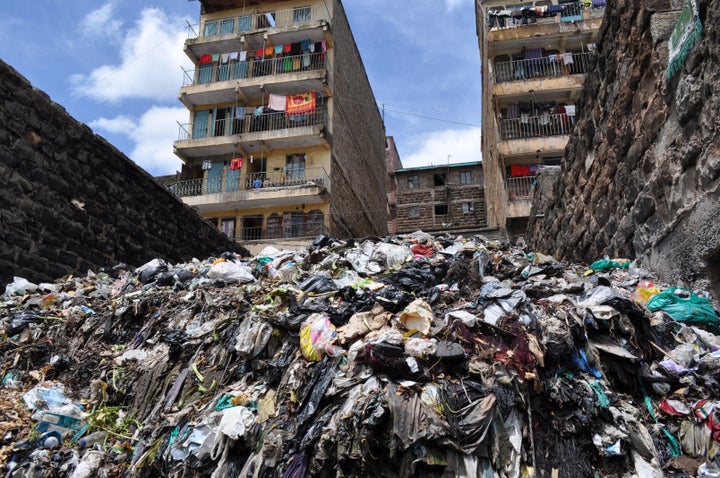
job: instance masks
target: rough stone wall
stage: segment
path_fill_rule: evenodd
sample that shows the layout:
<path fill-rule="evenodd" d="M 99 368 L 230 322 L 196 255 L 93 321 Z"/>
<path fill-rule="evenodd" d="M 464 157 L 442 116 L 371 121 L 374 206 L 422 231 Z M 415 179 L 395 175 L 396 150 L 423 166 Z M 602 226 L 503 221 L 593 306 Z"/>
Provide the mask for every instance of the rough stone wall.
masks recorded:
<path fill-rule="evenodd" d="M 341 2 L 334 0 L 332 27 L 334 51 L 331 84 L 333 95 L 332 102 L 333 126 L 330 140 L 333 148 L 331 171 L 332 196 L 331 201 L 331 233 L 339 237 L 345 237 L 387 234 L 387 201 L 386 190 L 385 135 L 384 126 L 368 79 Z"/>
<path fill-rule="evenodd" d="M 122 262 L 132 265 L 140 265 L 153 258 L 159 257 L 174 262 L 230 250 L 243 250 L 154 181 L 152 177 L 85 125 L 75 120 L 59 105 L 51 101 L 46 94 L 36 89 L 12 67 L 0 61 L 0 216 L 0 284 L 11 282 L 14 274 L 35 281 L 50 281 L 69 274 L 83 273 Z"/>
<path fill-rule="evenodd" d="M 670 81 L 664 80 L 668 59 L 668 39 L 679 14 L 680 2 L 667 0 L 617 0 L 608 4 L 598 43 L 598 57 L 594 73 L 589 75 L 578 103 L 579 123 L 566 149 L 562 165 L 563 174 L 554 186 L 551 198 L 536 202 L 529 226 L 529 237 L 536 248 L 570 260 L 592 261 L 605 255 L 635 259 L 668 280 L 680 281 L 690 285 L 709 275 L 717 293 L 720 258 L 720 137 L 720 49 L 720 0 L 699 0 L 703 35 L 692 50 L 683 67 Z M 550 204 L 543 210 L 543 202 Z"/>

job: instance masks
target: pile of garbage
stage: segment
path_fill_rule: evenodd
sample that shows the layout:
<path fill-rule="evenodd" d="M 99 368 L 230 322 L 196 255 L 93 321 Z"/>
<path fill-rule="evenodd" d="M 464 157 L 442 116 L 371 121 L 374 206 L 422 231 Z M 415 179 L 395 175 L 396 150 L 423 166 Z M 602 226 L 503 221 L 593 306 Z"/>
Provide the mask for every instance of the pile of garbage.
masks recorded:
<path fill-rule="evenodd" d="M 38 285 L 18 277 L 6 287 L 0 310 L 2 378 L 0 389 L 0 457 L 8 477 L 411 477 L 675 477 L 720 476 L 720 318 L 707 293 L 659 283 L 651 274 L 627 260 L 604 258 L 589 266 L 567 264 L 519 245 L 477 237 L 432 236 L 419 231 L 410 235 L 343 241 L 320 235 L 310 247 L 290 251 L 267 247 L 256 257 L 239 257 L 232 253 L 175 265 L 158 258 L 136 269 L 123 265 Z"/>

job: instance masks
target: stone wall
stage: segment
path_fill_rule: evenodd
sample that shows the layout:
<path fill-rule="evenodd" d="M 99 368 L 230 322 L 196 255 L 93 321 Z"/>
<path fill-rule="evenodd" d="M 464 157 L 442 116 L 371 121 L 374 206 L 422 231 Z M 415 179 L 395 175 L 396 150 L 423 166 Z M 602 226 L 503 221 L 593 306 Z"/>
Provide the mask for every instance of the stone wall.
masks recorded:
<path fill-rule="evenodd" d="M 230 250 L 243 250 L 155 182 L 152 177 L 88 127 L 72 118 L 62 107 L 32 85 L 9 65 L 0 61 L 0 175 L 2 182 L 0 195 L 0 284 L 11 282 L 14 274 L 35 281 L 50 281 L 69 274 L 83 273 L 122 262 L 135 266 L 157 257 L 176 262 Z"/>
<path fill-rule="evenodd" d="M 331 174 L 332 195 L 331 200 L 331 233 L 341 238 L 387 234 L 387 209 L 385 147 L 386 143 L 384 125 L 344 10 L 340 1 L 334 0 L 332 28 L 334 50 L 331 88 L 333 93 L 332 104 L 332 130 L 329 138 L 334 152 L 332 157 Z"/>
<path fill-rule="evenodd" d="M 680 2 L 667 0 L 621 0 L 608 3 L 598 42 L 598 57 L 594 73 L 589 76 L 578 103 L 579 123 L 568 145 L 562 165 L 563 175 L 555 185 L 547 209 L 536 208 L 533 214 L 543 216 L 530 221 L 529 234 L 535 247 L 566 259 L 592 261 L 604 255 L 636 259 L 666 279 L 692 284 L 709 276 L 717 295 L 720 260 L 720 92 L 717 86 L 720 82 L 720 0 L 700 0 L 702 36 L 685 61 L 684 67 L 669 81 L 665 76 L 668 59 L 668 40 L 679 14 Z"/>

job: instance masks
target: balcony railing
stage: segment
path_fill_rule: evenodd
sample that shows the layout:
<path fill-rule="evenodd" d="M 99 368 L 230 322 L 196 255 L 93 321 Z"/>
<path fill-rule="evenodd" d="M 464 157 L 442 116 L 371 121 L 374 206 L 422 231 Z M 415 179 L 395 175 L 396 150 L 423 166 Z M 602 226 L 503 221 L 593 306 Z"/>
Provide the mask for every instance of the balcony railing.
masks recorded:
<path fill-rule="evenodd" d="M 488 11 L 488 25 L 491 31 L 512 28 L 526 27 L 556 22 L 569 22 L 582 21 L 588 18 L 599 16 L 603 14 L 606 4 L 606 0 L 586 0 L 582 1 L 550 5 L 542 7 L 523 7 L 510 5 L 503 9 L 494 8 Z"/>
<path fill-rule="evenodd" d="M 270 239 L 295 239 L 300 238 L 315 237 L 322 234 L 328 234 L 328 229 L 323 223 L 305 223 L 303 224 L 294 224 L 287 227 L 283 225 L 276 227 L 248 227 L 244 228 L 240 231 L 240 236 L 238 240 L 248 241 Z"/>
<path fill-rule="evenodd" d="M 280 112 L 246 115 L 239 117 L 200 122 L 179 124 L 179 131 L 178 140 L 194 140 L 212 137 L 218 137 L 265 131 L 276 131 L 325 124 L 325 109 L 317 109 L 311 113 L 296 115 L 288 115 L 284 112 Z"/>
<path fill-rule="evenodd" d="M 325 70 L 326 54 L 321 52 L 311 53 L 307 52 L 300 55 L 286 56 L 277 58 L 259 59 L 247 61 L 229 61 L 225 63 L 210 63 L 193 70 L 183 70 L 183 86 L 189 86 L 200 84 L 209 84 L 217 82 L 259 77 L 304 71 Z"/>
<path fill-rule="evenodd" d="M 584 74 L 589 71 L 591 60 L 594 56 L 594 52 L 584 52 L 580 53 L 569 53 L 553 55 L 539 58 L 508 61 L 495 62 L 495 74 L 497 83 L 532 79 L 537 78 L 544 78 L 559 77 L 569 75 Z"/>
<path fill-rule="evenodd" d="M 528 116 L 510 119 L 499 119 L 501 137 L 505 140 L 538 137 L 562 135 L 570 134 L 574 126 L 575 119 L 575 115 L 559 114 L 550 114 L 546 113 L 538 116 Z"/>
<path fill-rule="evenodd" d="M 193 39 L 203 37 L 210 37 L 222 35 L 234 35 L 272 28 L 281 29 L 304 25 L 322 20 L 329 21 L 329 16 L 323 4 L 276 11 L 272 12 L 243 14 L 212 20 L 206 20 L 200 25 L 196 24 L 188 26 L 188 38 Z"/>
<path fill-rule="evenodd" d="M 329 186 L 329 177 L 325 169 L 321 168 L 307 168 L 303 170 L 277 171 L 270 171 L 262 173 L 248 173 L 243 177 L 239 175 L 229 175 L 224 178 L 218 177 L 204 178 L 182 181 L 169 186 L 169 190 L 179 197 L 199 196 L 224 192 L 233 192 L 243 190 L 252 190 L 256 191 L 286 189 L 301 186 L 316 186 L 326 190 Z"/>
<path fill-rule="evenodd" d="M 506 188 L 508 199 L 511 201 L 530 200 L 533 198 L 536 181 L 536 176 L 527 176 L 523 177 L 512 177 L 506 179 Z"/>

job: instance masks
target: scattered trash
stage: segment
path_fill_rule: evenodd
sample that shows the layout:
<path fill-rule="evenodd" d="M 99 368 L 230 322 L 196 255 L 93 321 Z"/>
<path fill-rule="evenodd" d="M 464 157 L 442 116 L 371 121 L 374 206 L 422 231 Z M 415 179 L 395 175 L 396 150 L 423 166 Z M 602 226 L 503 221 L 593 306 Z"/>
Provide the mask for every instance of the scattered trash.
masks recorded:
<path fill-rule="evenodd" d="M 720 476 L 720 329 L 720 318 L 706 293 L 665 284 L 627 260 L 605 258 L 587 267 L 528 250 L 523 240 L 513 244 L 476 237 L 432 236 L 419 231 L 411 235 L 343 241 L 320 235 L 310 247 L 290 251 L 267 247 L 255 258 L 240 258 L 230 253 L 177 265 L 156 259 L 134 270 L 125 265 L 34 286 L 20 277 L 6 286 L 0 309 L 0 348 L 3 376 L 0 388 L 0 457 L 9 477 L 208 477 L 411 476 L 534 477 L 662 477 Z"/>

